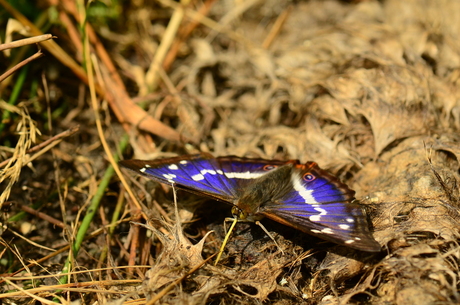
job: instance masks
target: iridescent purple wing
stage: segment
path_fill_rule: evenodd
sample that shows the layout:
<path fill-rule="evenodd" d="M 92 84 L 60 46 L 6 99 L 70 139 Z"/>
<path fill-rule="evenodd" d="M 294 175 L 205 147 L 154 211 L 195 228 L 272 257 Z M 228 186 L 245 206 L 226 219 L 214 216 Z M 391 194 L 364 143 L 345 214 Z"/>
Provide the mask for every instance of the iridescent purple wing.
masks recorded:
<path fill-rule="evenodd" d="M 246 185 L 275 167 L 267 167 L 267 161 L 260 159 L 247 159 L 231 156 L 219 158 L 215 158 L 208 154 L 204 154 L 196 155 L 187 155 L 178 157 L 155 160 L 151 161 L 135 160 L 130 160 L 120 161 L 120 165 L 152 179 L 165 184 L 173 184 L 177 187 L 200 195 L 205 195 L 223 201 L 231 203 L 237 198 Z M 287 161 L 273 161 L 273 164 L 285 164 Z"/>
<path fill-rule="evenodd" d="M 203 194 L 219 200 L 232 202 L 236 195 L 234 189 L 234 182 L 225 178 L 219 164 L 216 159 L 203 153 L 202 155 L 191 155 L 147 161 L 139 160 L 128 160 L 120 161 L 120 165 L 159 182 L 170 185 L 173 184 L 179 188 L 195 193 L 203 195 Z"/>
<path fill-rule="evenodd" d="M 138 173 L 165 184 L 173 184 L 178 188 L 236 205 L 239 209 L 255 219 L 262 215 L 286 225 L 291 226 L 304 232 L 341 244 L 362 250 L 371 251 L 380 251 L 380 246 L 373 238 L 368 228 L 367 220 L 360 206 L 351 202 L 354 198 L 354 192 L 336 178 L 320 168 L 313 162 L 309 162 L 303 165 L 296 160 L 285 161 L 241 158 L 233 156 L 215 158 L 208 154 L 199 154 L 149 161 L 134 160 L 120 161 L 121 165 Z"/>
<path fill-rule="evenodd" d="M 369 230 L 367 220 L 360 205 L 351 202 L 354 198 L 354 192 L 336 178 L 320 168 L 313 162 L 309 162 L 304 165 L 299 164 L 294 167 L 291 176 L 292 190 L 278 198 L 272 203 L 262 206 L 259 212 L 269 218 L 302 231 L 336 243 L 362 250 L 374 252 L 380 251 L 381 247 L 373 238 Z"/>

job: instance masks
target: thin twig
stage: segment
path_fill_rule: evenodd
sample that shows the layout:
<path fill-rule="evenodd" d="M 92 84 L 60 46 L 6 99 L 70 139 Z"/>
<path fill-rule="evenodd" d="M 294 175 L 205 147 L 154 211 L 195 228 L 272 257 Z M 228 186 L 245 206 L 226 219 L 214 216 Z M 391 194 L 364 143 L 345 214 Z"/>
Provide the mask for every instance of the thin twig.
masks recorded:
<path fill-rule="evenodd" d="M 40 49 L 38 52 L 22 61 L 1 75 L 0 76 L 0 82 L 1 82 L 7 78 L 15 72 L 24 66 L 36 59 L 43 56 L 45 54 L 43 54 Z"/>
<path fill-rule="evenodd" d="M 58 134 L 43 142 L 33 147 L 26 151 L 27 155 L 28 154 L 38 151 L 44 147 L 48 146 L 49 144 L 53 142 L 72 135 L 76 133 L 79 129 L 79 126 L 75 126 L 63 132 Z M 9 158 L 0 163 L 0 168 L 4 167 L 9 162 L 11 158 Z"/>
<path fill-rule="evenodd" d="M 293 8 L 293 6 L 291 5 L 279 15 L 272 28 L 271 28 L 269 33 L 262 44 L 263 49 L 267 49 L 270 47 L 274 40 L 279 34 L 281 30 L 289 15 Z"/>
<path fill-rule="evenodd" d="M 188 0 L 183 0 L 180 5 L 176 7 L 168 25 L 158 48 L 156 52 L 149 68 L 145 76 L 145 81 L 151 92 L 155 90 L 158 84 L 158 71 L 162 65 L 163 61 L 166 56 L 168 51 L 173 43 L 180 25 L 181 24 L 185 14 L 185 8 L 189 2 Z"/>
<path fill-rule="evenodd" d="M 179 29 L 178 35 L 171 46 L 169 51 L 164 60 L 162 66 L 165 71 L 169 70 L 175 60 L 181 46 L 183 45 L 184 41 L 186 41 L 193 31 L 195 29 L 202 24 L 196 20 L 192 20 L 180 30 Z M 206 0 L 198 12 L 198 13 L 204 16 L 208 14 L 216 0 Z"/>
<path fill-rule="evenodd" d="M 0 51 L 24 46 L 36 43 L 42 42 L 48 40 L 52 38 L 56 38 L 58 37 L 51 35 L 53 34 L 43 34 L 45 35 L 41 35 L 27 38 L 14 41 L 8 43 L 0 44 Z"/>
<path fill-rule="evenodd" d="M 42 46 L 46 49 L 52 54 L 62 63 L 73 71 L 76 76 L 80 78 L 83 82 L 87 83 L 88 81 L 84 69 L 75 61 L 73 57 L 68 54 L 53 40 L 43 41 Z M 29 20 L 21 13 L 5 0 L 0 0 L 0 5 L 9 13 L 22 24 L 27 27 L 32 35 L 43 35 L 43 33 Z M 101 89 L 99 85 L 97 85 L 97 89 L 102 95 L 106 94 Z"/>
<path fill-rule="evenodd" d="M 25 205 L 21 205 L 21 209 L 27 213 L 31 214 L 40 218 L 47 221 L 52 224 L 63 229 L 65 228 L 65 224 L 62 222 L 44 213 L 38 211 L 32 208 Z"/>

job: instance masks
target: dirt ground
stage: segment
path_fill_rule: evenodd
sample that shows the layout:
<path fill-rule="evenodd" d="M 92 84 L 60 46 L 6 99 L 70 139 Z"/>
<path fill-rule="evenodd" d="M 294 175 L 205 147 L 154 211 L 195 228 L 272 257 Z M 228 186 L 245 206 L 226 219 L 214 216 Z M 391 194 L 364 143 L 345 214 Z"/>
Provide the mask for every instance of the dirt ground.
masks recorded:
<path fill-rule="evenodd" d="M 459 304 L 460 147 L 460 2 L 454 0 L 320 1 L 251 0 L 247 1 L 157 1 L 95 2 L 87 5 L 67 0 L 44 2 L 34 9 L 19 2 L 0 0 L 1 42 L 11 35 L 13 40 L 49 33 L 56 37 L 38 45 L 23 46 L 1 55 L 1 73 L 40 49 L 46 55 L 31 62 L 0 83 L 0 188 L 1 192 L 0 295 L 3 304 L 73 303 L 78 304 L 346 304 Z M 209 258 L 219 250 L 225 235 L 224 219 L 231 216 L 231 206 L 181 191 L 174 193 L 170 187 L 134 175 L 115 166 L 118 159 L 155 159 L 199 152 L 267 159 L 314 161 L 351 187 L 367 212 L 375 239 L 382 245 L 382 253 L 369 253 L 330 243 L 267 219 L 261 221 L 285 253 L 254 223 L 238 223 L 225 248 L 222 259 L 216 266 Z M 8 17 L 17 20 L 17 24 L 7 27 Z"/>

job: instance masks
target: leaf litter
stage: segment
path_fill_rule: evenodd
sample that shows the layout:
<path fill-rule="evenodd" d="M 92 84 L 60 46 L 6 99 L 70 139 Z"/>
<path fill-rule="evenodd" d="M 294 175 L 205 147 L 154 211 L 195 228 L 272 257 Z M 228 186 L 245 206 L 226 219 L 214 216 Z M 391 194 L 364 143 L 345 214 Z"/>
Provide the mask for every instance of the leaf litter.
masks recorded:
<path fill-rule="evenodd" d="M 455 1 L 319 1 L 299 2 L 269 1 L 233 2 L 215 2 L 207 16 L 216 23 L 205 20 L 179 48 L 176 60 L 160 79 L 164 85 L 148 101 L 146 111 L 151 122 L 160 122 L 174 130 L 164 129 L 166 141 L 159 132 L 152 136 L 133 127 L 129 133 L 135 158 L 155 158 L 174 154 L 208 151 L 218 156 L 229 155 L 282 159 L 313 160 L 339 177 L 357 192 L 356 196 L 366 208 L 373 225 L 374 236 L 385 249 L 381 254 L 369 254 L 330 244 L 267 220 L 262 221 L 283 248 L 285 255 L 281 254 L 273 243 L 257 226 L 239 223 L 226 248 L 223 261 L 217 267 L 207 263 L 189 275 L 191 270 L 217 251 L 224 235 L 223 219 L 231 213 L 229 207 L 178 192 L 179 219 L 175 219 L 170 188 L 143 181 L 135 189 L 152 226 L 151 247 L 142 250 L 149 255 L 135 262 L 142 266 L 136 272 L 116 273 L 117 277 L 146 277 L 134 298 L 153 298 L 169 285 L 181 279 L 159 302 L 163 304 L 385 304 L 450 304 L 459 302 L 459 199 L 460 141 L 459 54 L 460 4 Z M 126 16 L 126 32 L 99 30 L 118 53 L 112 55 L 130 89 L 129 96 L 136 98 L 148 91 L 145 74 L 166 30 L 164 23 L 149 23 L 155 11 L 133 5 Z M 106 164 L 100 149 L 88 144 L 98 139 L 90 129 L 81 131 L 87 142 L 61 144 L 59 155 L 92 158 L 91 162 L 80 159 L 79 174 L 74 176 L 79 186 L 68 190 L 66 200 L 83 201 L 90 192 L 83 181 L 84 171 L 102 171 Z M 125 253 L 133 234 L 128 239 L 111 246 L 113 263 L 122 265 L 128 263 Z M 96 269 L 92 259 L 98 245 L 88 245 L 87 252 L 75 258 L 81 265 Z M 263 42 L 283 11 L 289 13 L 271 44 Z M 123 132 L 107 118 L 108 136 L 114 142 Z M 23 184 L 36 186 L 35 197 L 43 196 L 44 186 L 25 178 Z M 144 114 L 137 107 L 130 117 L 127 122 L 140 122 Z M 84 124 L 91 112 L 85 108 L 76 118 Z M 174 10 L 160 8 L 163 18 L 178 8 L 162 0 Z M 132 232 L 125 217 L 118 230 Z M 69 207 L 70 221 L 77 219 L 77 210 Z M 11 199 L 16 201 L 21 192 L 12 190 Z M 134 214 L 134 208 L 128 206 L 123 215 Z M 193 145 L 176 140 L 179 134 Z M 41 164 L 36 171 L 51 169 Z M 115 278 L 113 273 L 104 273 L 105 278 Z M 48 236 L 58 236 L 47 228 Z M 121 295 L 113 294 L 109 299 L 115 300 Z M 70 172 L 76 164 L 68 162 Z M 64 243 L 60 236 L 54 242 Z"/>

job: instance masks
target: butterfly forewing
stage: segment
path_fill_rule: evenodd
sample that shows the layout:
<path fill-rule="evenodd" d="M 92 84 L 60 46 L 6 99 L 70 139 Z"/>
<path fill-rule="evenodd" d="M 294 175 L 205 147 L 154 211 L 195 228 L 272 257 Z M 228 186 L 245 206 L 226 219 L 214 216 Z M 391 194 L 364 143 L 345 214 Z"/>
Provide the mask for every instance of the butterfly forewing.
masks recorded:
<path fill-rule="evenodd" d="M 246 184 L 251 182 L 272 169 L 276 168 L 277 165 L 271 165 L 267 168 L 267 161 L 260 159 L 247 159 L 231 156 L 219 158 L 215 158 L 210 155 L 203 154 L 161 159 L 152 161 L 134 160 L 129 160 L 121 161 L 120 165 L 155 180 L 165 184 L 174 184 L 179 188 L 232 203 L 239 194 Z M 272 161 L 276 164 L 282 165 L 286 161 Z"/>
<path fill-rule="evenodd" d="M 220 200 L 232 202 L 235 196 L 235 185 L 233 181 L 225 178 L 219 164 L 216 159 L 203 154 L 203 155 L 184 156 L 179 158 L 170 158 L 151 161 L 135 160 L 129 160 L 121 161 L 120 165 L 155 180 L 165 184 L 174 184 L 179 188 L 203 195 L 203 194 Z"/>

